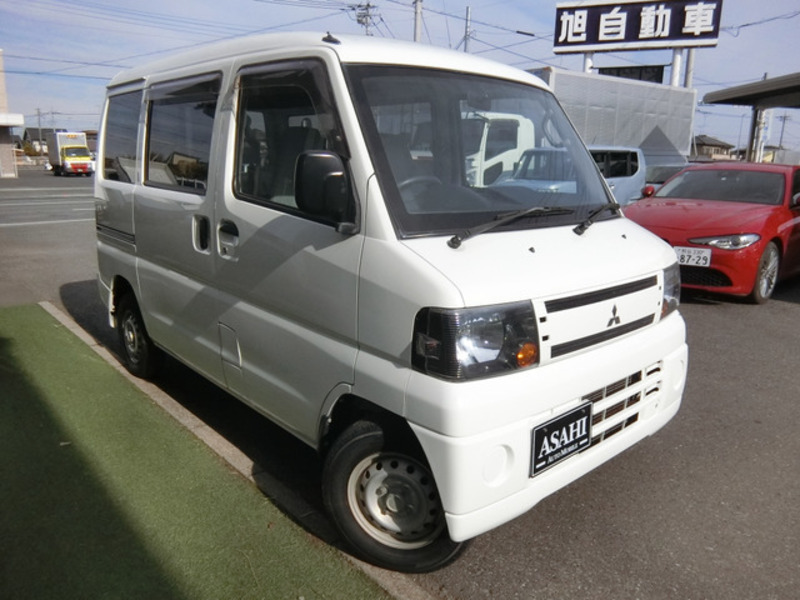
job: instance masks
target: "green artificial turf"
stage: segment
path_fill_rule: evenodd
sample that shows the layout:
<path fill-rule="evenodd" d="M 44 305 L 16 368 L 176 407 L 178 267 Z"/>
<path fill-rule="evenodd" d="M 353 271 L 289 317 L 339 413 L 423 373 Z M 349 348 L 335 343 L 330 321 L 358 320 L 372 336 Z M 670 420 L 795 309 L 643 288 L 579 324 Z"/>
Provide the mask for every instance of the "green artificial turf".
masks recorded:
<path fill-rule="evenodd" d="M 386 598 L 386 593 L 332 549 L 293 524 L 248 481 L 228 468 L 226 464 L 39 306 L 0 309 L 0 597 L 7 599 L 28 598 L 187 598 L 364 599 Z"/>

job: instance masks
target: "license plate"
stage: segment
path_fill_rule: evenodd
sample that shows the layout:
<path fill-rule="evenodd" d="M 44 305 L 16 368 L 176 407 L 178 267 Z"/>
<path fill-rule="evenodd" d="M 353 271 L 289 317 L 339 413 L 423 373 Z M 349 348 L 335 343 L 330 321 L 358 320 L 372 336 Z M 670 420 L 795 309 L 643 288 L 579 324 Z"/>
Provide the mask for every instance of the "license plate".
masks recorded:
<path fill-rule="evenodd" d="M 675 247 L 674 249 L 676 253 L 679 265 L 705 267 L 709 267 L 711 263 L 711 249 L 705 248 L 683 247 Z"/>
<path fill-rule="evenodd" d="M 586 403 L 535 428 L 532 433 L 531 477 L 535 476 L 567 458 L 589 447 L 591 440 L 591 419 L 592 407 L 591 403 Z"/>

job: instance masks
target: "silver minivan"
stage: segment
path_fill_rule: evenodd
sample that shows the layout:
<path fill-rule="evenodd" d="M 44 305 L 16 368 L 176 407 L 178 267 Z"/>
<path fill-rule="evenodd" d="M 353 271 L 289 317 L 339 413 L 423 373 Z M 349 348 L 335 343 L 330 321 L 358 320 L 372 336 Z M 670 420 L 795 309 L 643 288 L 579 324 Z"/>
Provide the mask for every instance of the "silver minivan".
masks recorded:
<path fill-rule="evenodd" d="M 457 557 L 465 541 L 504 523 L 663 427 L 679 410 L 687 366 L 685 327 L 678 309 L 679 271 L 672 248 L 621 215 L 589 154 L 551 91 L 533 75 L 467 54 L 397 41 L 289 32 L 227 41 L 122 72 L 110 82 L 102 120 L 95 191 L 100 292 L 131 373 L 154 378 L 164 354 L 172 355 L 317 450 L 322 460 L 322 498 L 331 518 L 355 554 L 382 567 L 407 571 L 430 571 Z M 519 177 L 491 183 L 468 178 L 469 149 L 462 120 L 494 112 L 521 124 L 515 146 L 533 156 L 541 149 L 558 158 L 558 174 L 518 168 Z M 411 147 L 420 128 L 430 129 L 429 145 Z M 559 185 L 539 185 L 528 177 L 555 177 Z"/>
<path fill-rule="evenodd" d="M 601 146 L 589 145 L 589 149 L 598 167 L 605 178 L 618 203 L 622 205 L 626 205 L 643 197 L 643 190 L 646 185 L 646 161 L 641 148 L 633 147 Z"/>

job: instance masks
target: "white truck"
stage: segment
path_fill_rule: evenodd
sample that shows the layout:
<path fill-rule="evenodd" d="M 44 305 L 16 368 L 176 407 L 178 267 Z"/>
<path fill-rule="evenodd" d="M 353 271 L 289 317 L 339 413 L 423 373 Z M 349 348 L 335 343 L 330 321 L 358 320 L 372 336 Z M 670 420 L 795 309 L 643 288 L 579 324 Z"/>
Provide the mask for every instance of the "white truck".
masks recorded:
<path fill-rule="evenodd" d="M 87 144 L 86 134 L 82 132 L 66 132 L 60 131 L 47 135 L 48 157 L 53 172 L 56 176 L 72 174 L 90 176 L 94 171 L 94 162 Z"/>
<path fill-rule="evenodd" d="M 665 167 L 682 167 L 691 151 L 696 100 L 696 90 L 604 75 L 571 71 L 550 67 L 530 71 L 549 85 L 580 135 L 588 146 L 641 148 L 646 166 L 646 182 L 658 181 L 657 171 Z M 631 200 L 631 195 L 620 194 L 617 199 L 624 204 Z M 626 167 L 626 176 L 636 175 Z"/>

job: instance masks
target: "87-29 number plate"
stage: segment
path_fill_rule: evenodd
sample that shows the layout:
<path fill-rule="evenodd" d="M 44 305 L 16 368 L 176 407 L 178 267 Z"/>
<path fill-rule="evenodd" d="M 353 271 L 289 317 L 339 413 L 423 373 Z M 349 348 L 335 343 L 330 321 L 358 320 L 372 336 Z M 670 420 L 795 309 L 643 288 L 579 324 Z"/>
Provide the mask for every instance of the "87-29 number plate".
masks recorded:
<path fill-rule="evenodd" d="M 532 433 L 531 478 L 565 459 L 589 447 L 591 443 L 591 431 L 592 409 L 591 403 L 586 403 L 535 428 Z"/>
<path fill-rule="evenodd" d="M 681 265 L 703 267 L 710 267 L 712 251 L 708 248 L 682 247 L 674 247 L 677 256 L 678 262 Z"/>

